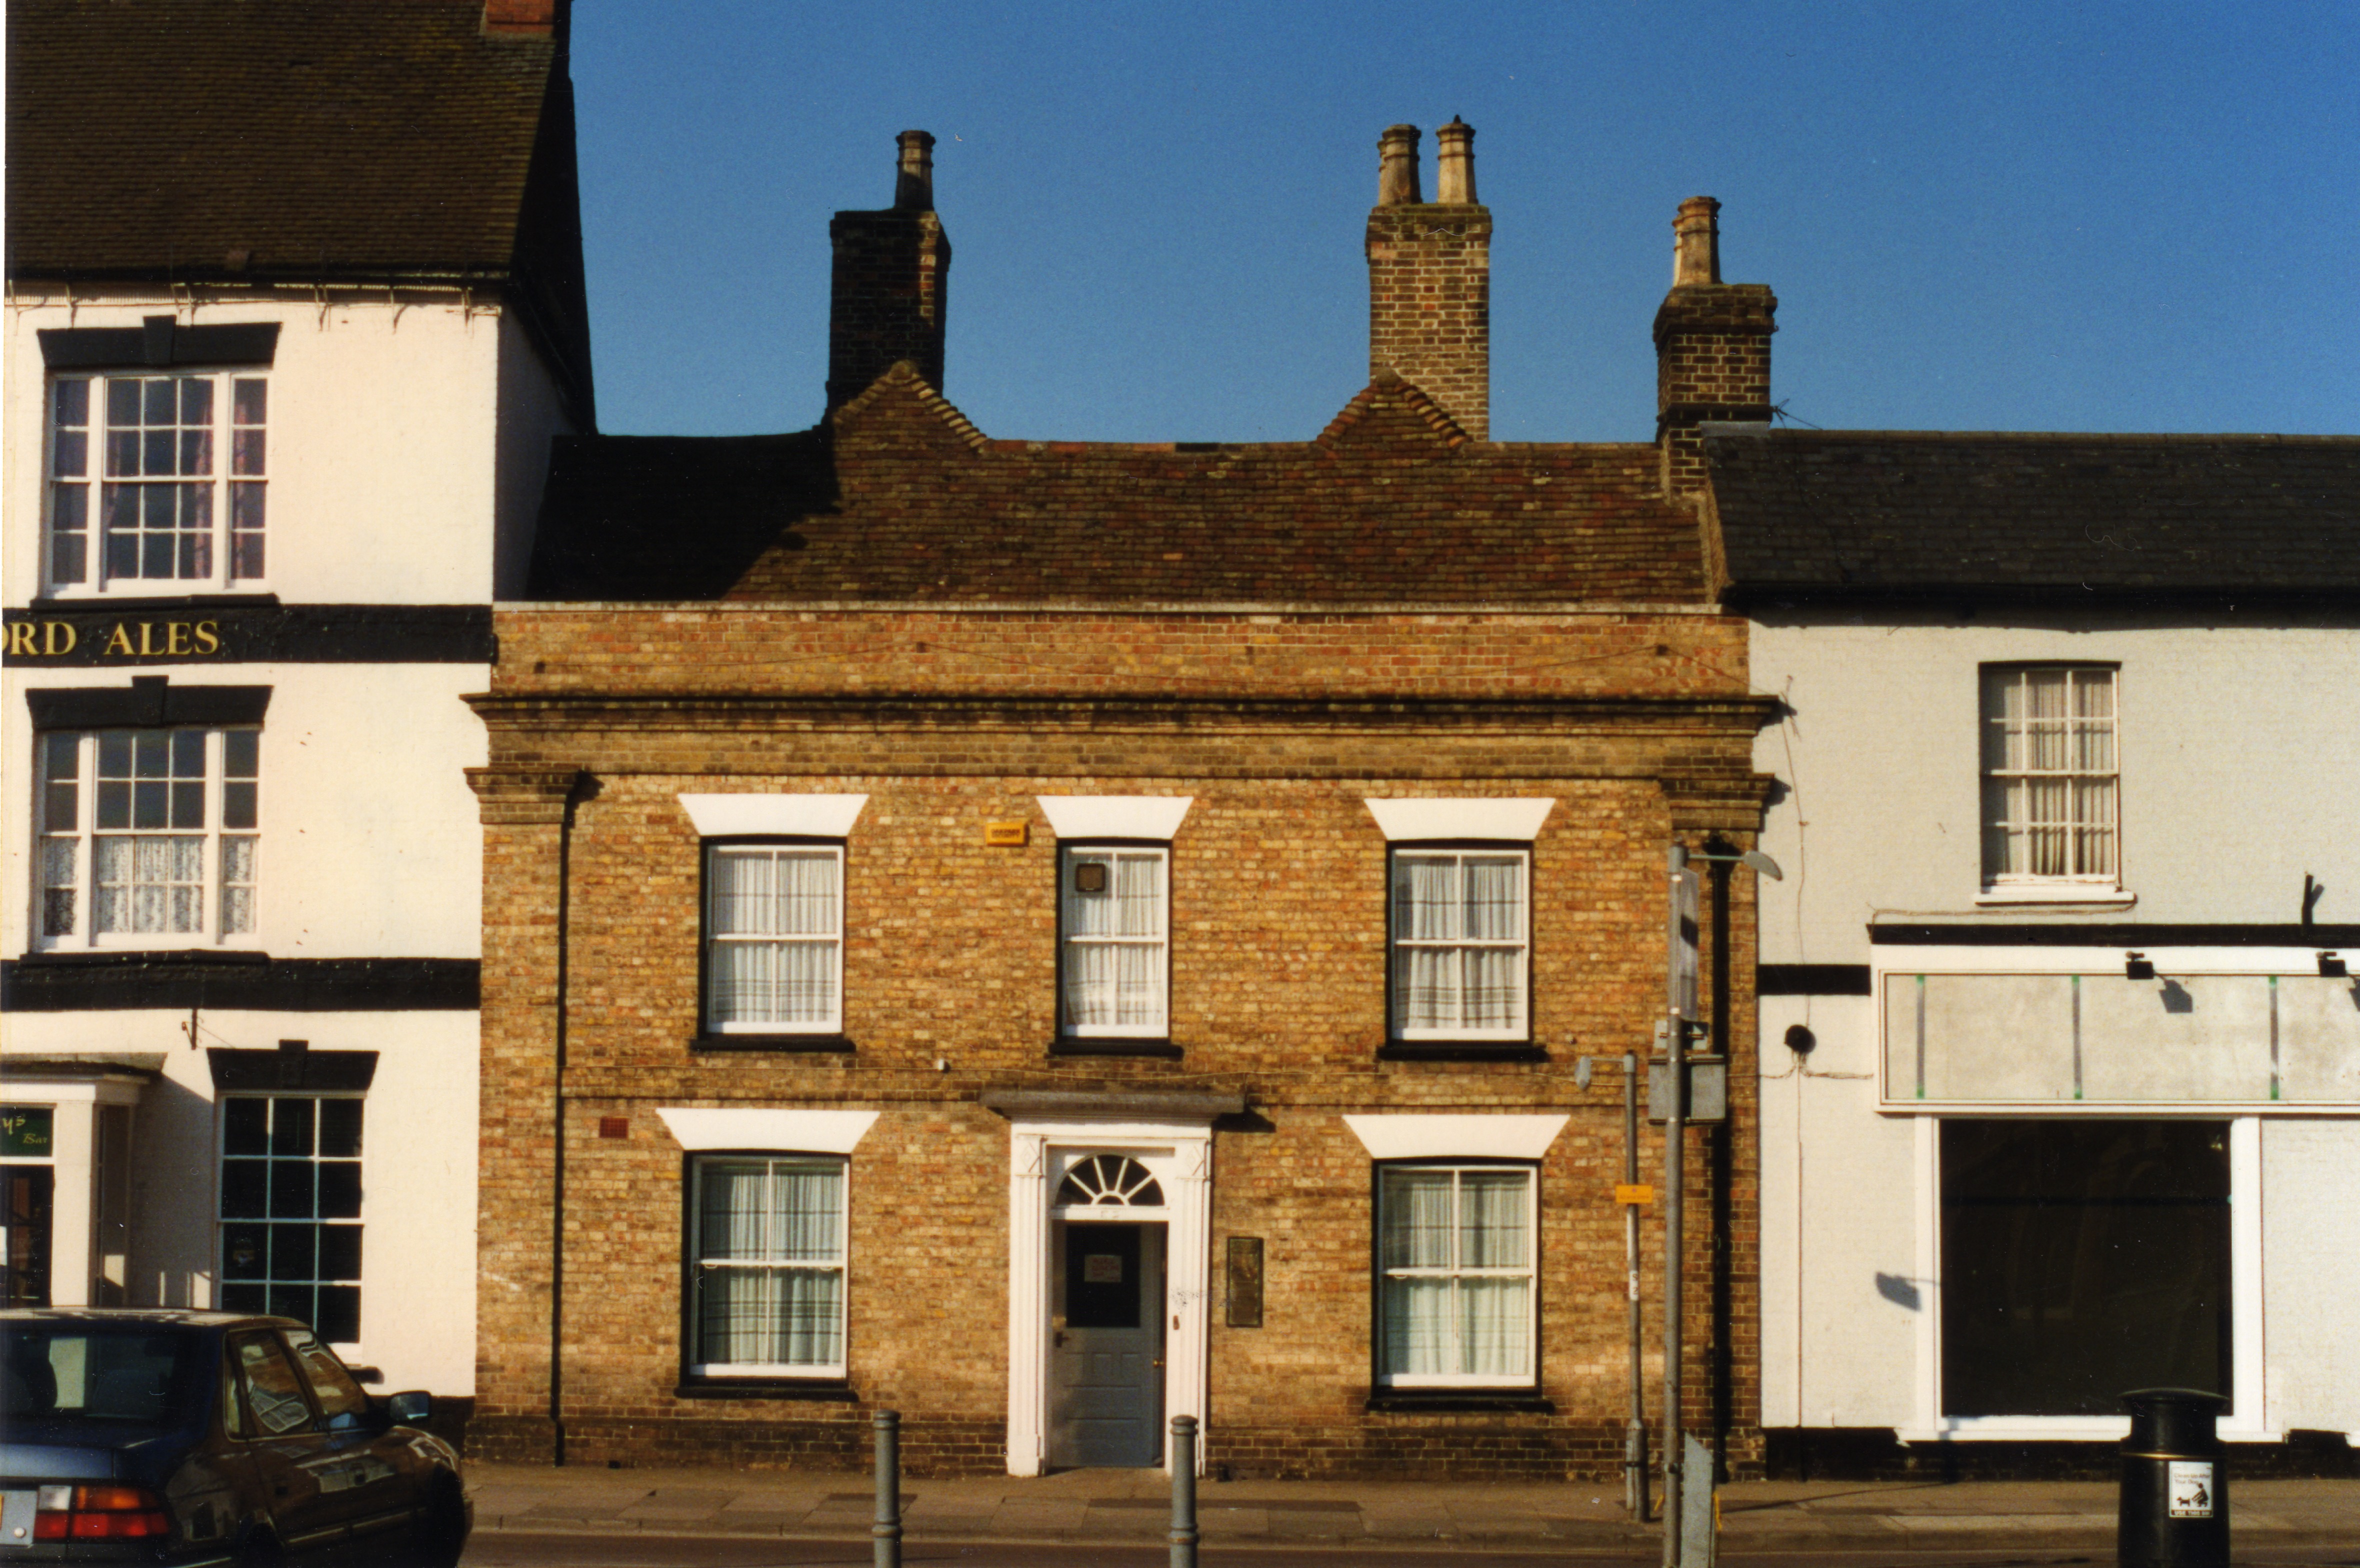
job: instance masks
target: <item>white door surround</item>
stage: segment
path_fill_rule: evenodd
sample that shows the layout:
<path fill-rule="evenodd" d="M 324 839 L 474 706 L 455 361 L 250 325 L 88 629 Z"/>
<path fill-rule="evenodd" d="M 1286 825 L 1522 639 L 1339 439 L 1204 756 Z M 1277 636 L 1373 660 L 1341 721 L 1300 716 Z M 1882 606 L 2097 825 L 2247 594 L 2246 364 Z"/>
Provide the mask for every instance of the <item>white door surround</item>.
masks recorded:
<path fill-rule="evenodd" d="M 1164 1418 L 1188 1414 L 1203 1424 L 1207 1402 L 1212 1121 L 1245 1109 L 1242 1096 L 1203 1094 L 1072 1094 L 1013 1091 L 988 1095 L 984 1103 L 1011 1120 L 1008 1470 L 1011 1475 L 1037 1476 L 1046 1461 L 1051 1341 L 1051 1211 L 1057 1186 L 1074 1165 L 1098 1153 L 1125 1155 L 1147 1167 L 1164 1192 L 1160 1211 L 1114 1208 L 1065 1212 L 1113 1219 L 1162 1219 L 1166 1225 Z M 1169 1469 L 1168 1442 L 1158 1439 L 1164 1469 Z"/>

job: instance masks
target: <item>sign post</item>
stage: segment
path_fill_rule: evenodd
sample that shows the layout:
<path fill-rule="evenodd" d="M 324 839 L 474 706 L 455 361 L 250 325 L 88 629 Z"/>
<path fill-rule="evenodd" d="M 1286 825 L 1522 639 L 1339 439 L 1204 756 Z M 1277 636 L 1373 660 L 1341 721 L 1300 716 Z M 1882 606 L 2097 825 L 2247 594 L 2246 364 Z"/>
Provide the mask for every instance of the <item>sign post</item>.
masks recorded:
<path fill-rule="evenodd" d="M 1663 1451 L 1665 1469 L 1663 1555 L 1664 1568 L 1682 1568 L 1684 1445 L 1681 1422 L 1685 1129 L 1688 1108 L 1687 1041 L 1698 1007 L 1699 880 L 1685 847 L 1674 843 L 1667 853 L 1667 985 L 1666 1045 L 1669 1094 L 1665 1123 L 1665 1400 Z"/>

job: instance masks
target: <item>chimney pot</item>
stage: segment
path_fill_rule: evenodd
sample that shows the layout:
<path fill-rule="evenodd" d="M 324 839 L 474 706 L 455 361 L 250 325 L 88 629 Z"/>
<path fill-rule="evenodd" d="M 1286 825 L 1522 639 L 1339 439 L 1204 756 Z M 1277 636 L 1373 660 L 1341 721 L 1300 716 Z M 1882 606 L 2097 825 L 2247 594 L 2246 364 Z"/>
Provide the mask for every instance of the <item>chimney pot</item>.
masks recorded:
<path fill-rule="evenodd" d="M 1417 127 L 1404 123 L 1386 127 L 1380 138 L 1381 166 L 1378 206 L 1422 203 L 1418 147 L 1420 133 Z"/>
<path fill-rule="evenodd" d="M 1472 205 L 1477 203 L 1472 143 L 1475 132 L 1456 115 L 1451 122 L 1437 129 L 1437 203 L 1448 205 Z"/>
<path fill-rule="evenodd" d="M 924 130 L 911 129 L 899 134 L 899 160 L 893 209 L 900 211 L 931 211 L 934 205 L 932 187 L 932 150 L 936 139 Z"/>
<path fill-rule="evenodd" d="M 1721 282 L 1718 245 L 1717 214 L 1721 204 L 1710 197 L 1698 195 L 1681 203 L 1674 223 L 1676 240 L 1673 287 L 1718 284 Z"/>

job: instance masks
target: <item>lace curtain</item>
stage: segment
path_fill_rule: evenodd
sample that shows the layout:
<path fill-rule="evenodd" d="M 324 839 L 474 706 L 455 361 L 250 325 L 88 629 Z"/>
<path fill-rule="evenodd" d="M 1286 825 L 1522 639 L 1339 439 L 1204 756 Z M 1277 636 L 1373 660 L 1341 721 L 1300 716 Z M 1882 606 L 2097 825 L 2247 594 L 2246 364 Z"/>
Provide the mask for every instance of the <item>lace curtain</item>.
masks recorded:
<path fill-rule="evenodd" d="M 711 1160 L 701 1164 L 699 1286 L 700 1361 L 708 1365 L 834 1367 L 843 1356 L 844 1170 L 835 1163 Z"/>
<path fill-rule="evenodd" d="M 712 1022 L 828 1026 L 837 1018 L 837 978 L 840 946 L 840 859 L 834 849 L 729 848 L 712 851 L 707 879 L 712 943 L 708 978 Z"/>
<path fill-rule="evenodd" d="M 1385 1375 L 1409 1378 L 1524 1378 L 1532 1376 L 1531 1172 L 1525 1170 L 1386 1170 L 1381 1192 Z"/>

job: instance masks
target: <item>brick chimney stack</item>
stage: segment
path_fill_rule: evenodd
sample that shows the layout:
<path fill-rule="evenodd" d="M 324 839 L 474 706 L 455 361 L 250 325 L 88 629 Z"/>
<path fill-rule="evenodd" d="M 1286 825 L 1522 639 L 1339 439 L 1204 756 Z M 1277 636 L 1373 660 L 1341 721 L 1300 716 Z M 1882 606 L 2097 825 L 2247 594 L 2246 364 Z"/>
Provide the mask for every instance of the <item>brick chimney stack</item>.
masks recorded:
<path fill-rule="evenodd" d="M 1653 324 L 1658 360 L 1658 444 L 1662 456 L 1662 483 L 1670 496 L 1692 500 L 1701 495 L 1706 484 L 1699 426 L 1709 420 L 1766 422 L 1771 417 L 1770 347 L 1776 301 L 1767 286 L 1725 284 L 1721 279 L 1717 215 L 1721 203 L 1707 196 L 1683 201 L 1675 218 L 1674 283 Z"/>
<path fill-rule="evenodd" d="M 830 223 L 833 260 L 827 406 L 832 410 L 857 397 L 899 360 L 912 360 L 932 387 L 942 389 L 947 281 L 952 248 L 932 201 L 932 136 L 920 129 L 900 134 L 894 205 L 884 211 L 839 211 Z"/>
<path fill-rule="evenodd" d="M 1471 127 L 1456 119 L 1437 131 L 1437 201 L 1426 203 L 1420 192 L 1417 127 L 1397 124 L 1382 134 L 1379 199 L 1368 220 L 1365 240 L 1371 283 L 1371 377 L 1391 370 L 1417 387 L 1477 441 L 1488 441 L 1490 213 L 1476 201 Z"/>
<path fill-rule="evenodd" d="M 484 0 L 481 28 L 489 37 L 532 38 L 556 38 L 561 45 L 564 45 L 571 0 Z"/>

